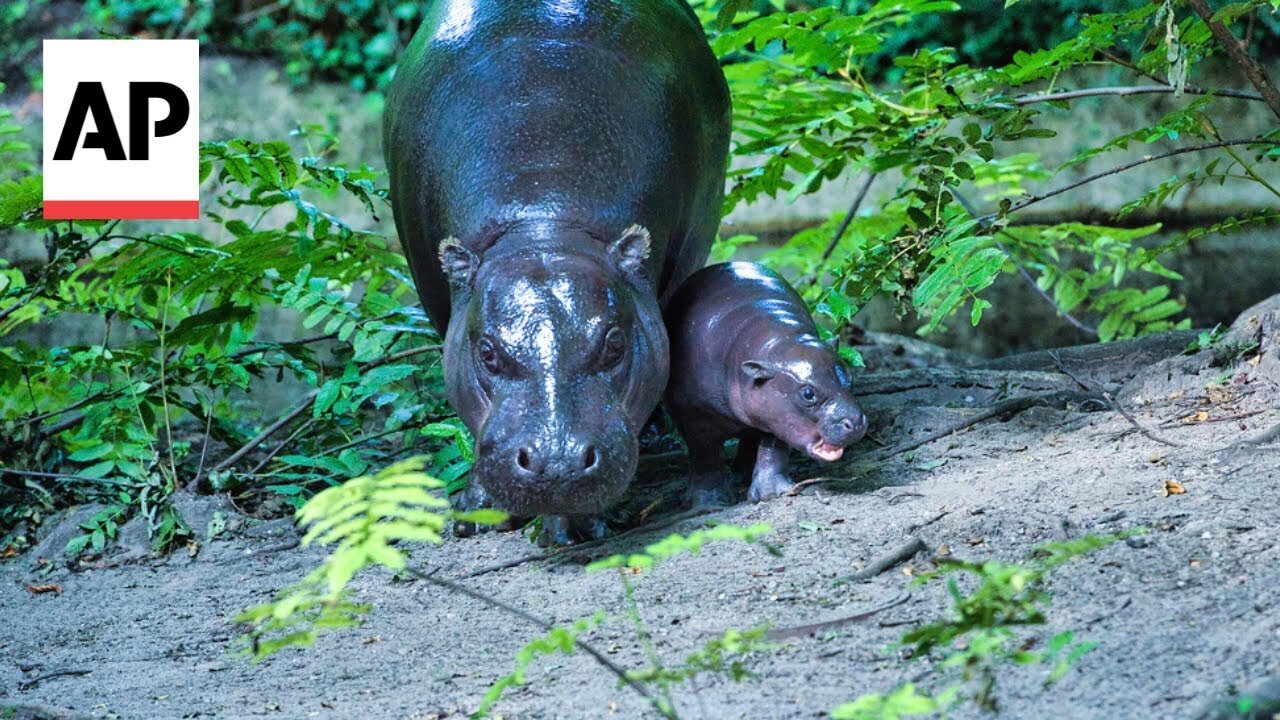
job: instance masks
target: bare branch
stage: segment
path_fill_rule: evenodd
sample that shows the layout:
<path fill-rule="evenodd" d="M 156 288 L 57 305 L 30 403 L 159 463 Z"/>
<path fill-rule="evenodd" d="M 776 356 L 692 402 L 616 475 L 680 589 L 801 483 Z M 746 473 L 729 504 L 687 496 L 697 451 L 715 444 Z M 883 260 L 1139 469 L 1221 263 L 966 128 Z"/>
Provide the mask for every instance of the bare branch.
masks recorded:
<path fill-rule="evenodd" d="M 1146 86 L 1108 86 L 1050 93 L 1025 95 L 1014 99 L 1013 104 L 1019 106 L 1048 102 L 1061 101 L 1100 96 L 1127 96 L 1147 94 L 1173 94 L 1176 89 L 1167 85 L 1148 85 Z M 1193 95 L 1210 95 L 1266 102 L 1261 94 L 1248 91 L 1231 89 L 1186 87 L 1182 92 Z"/>
<path fill-rule="evenodd" d="M 1280 118 L 1280 92 L 1272 83 L 1264 67 L 1249 55 L 1247 44 L 1238 39 L 1222 21 L 1214 19 L 1214 13 L 1205 0 L 1187 0 L 1187 3 L 1206 24 L 1217 42 L 1221 45 L 1228 55 L 1241 69 L 1247 78 L 1259 92 L 1264 100 L 1276 116 Z"/>
<path fill-rule="evenodd" d="M 1181 148 L 1155 155 L 1146 155 L 1139 159 L 1086 177 L 1080 180 L 1042 194 L 1029 196 L 1013 204 L 1004 213 L 1010 214 L 1054 196 L 1067 192 L 1105 177 L 1111 176 L 1148 163 L 1183 154 L 1241 145 L 1259 145 L 1280 146 L 1280 140 L 1261 138 L 1251 138 L 1222 141 Z M 989 215 L 979 220 L 993 220 L 996 215 Z"/>
<path fill-rule="evenodd" d="M 823 253 L 817 267 L 819 268 L 828 261 L 858 211 L 878 173 L 873 171 L 868 174 L 855 196 L 845 216 L 841 222 Z M 806 285 L 818 281 L 820 270 L 816 269 L 812 275 L 801 280 L 800 285 Z"/>

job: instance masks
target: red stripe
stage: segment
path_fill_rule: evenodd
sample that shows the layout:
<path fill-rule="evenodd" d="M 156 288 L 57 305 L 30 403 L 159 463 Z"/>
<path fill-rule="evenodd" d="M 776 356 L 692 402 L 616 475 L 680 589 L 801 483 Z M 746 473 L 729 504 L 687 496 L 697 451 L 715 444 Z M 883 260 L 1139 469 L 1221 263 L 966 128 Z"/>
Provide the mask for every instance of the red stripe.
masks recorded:
<path fill-rule="evenodd" d="M 44 218 L 50 220 L 83 219 L 138 219 L 174 220 L 200 219 L 199 200 L 135 200 L 99 201 L 45 200 L 43 204 Z"/>

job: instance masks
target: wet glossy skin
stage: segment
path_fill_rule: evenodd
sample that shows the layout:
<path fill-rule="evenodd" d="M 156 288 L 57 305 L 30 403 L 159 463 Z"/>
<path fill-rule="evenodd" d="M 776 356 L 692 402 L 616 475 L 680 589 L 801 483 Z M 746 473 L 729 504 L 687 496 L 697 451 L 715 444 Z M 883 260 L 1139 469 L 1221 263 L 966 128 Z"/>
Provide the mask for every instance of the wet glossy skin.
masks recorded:
<path fill-rule="evenodd" d="M 451 401 L 478 440 L 478 456 L 468 505 L 486 501 L 515 513 L 576 515 L 598 511 L 616 499 L 632 478 L 639 427 L 656 403 L 666 379 L 666 340 L 656 305 L 661 293 L 703 264 L 718 223 L 729 131 L 728 89 L 696 19 L 681 0 L 436 0 L 403 58 L 388 96 L 383 135 L 397 227 L 425 308 L 436 327 L 446 329 L 445 373 Z M 634 242 L 610 252 L 633 224 L 648 231 L 647 249 Z"/>
<path fill-rule="evenodd" d="M 802 299 L 779 275 L 752 263 L 729 263 L 708 267 L 691 276 L 676 293 L 665 313 L 671 344 L 671 380 L 664 399 L 689 446 L 692 465 L 691 500 L 696 504 L 726 504 L 735 496 L 725 472 L 722 448 L 725 439 L 740 437 L 739 461 L 752 477 L 748 498 L 755 501 L 773 498 L 793 486 L 785 472 L 789 447 L 826 462 L 840 459 L 844 449 L 864 436 L 867 420 L 853 399 L 851 376 L 832 347 L 822 341 Z"/>

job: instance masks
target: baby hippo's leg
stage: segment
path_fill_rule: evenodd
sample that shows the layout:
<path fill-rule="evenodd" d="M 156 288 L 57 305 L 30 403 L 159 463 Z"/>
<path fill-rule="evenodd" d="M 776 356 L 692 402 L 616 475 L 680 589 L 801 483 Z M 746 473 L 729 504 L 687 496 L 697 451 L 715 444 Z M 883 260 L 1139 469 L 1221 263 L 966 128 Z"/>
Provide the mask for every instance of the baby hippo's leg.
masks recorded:
<path fill-rule="evenodd" d="M 728 506 L 734 502 L 732 479 L 727 471 L 723 454 L 723 439 L 710 432 L 704 431 L 696 427 L 682 427 L 681 429 L 689 448 L 692 472 L 686 499 L 690 507 Z"/>
<path fill-rule="evenodd" d="M 739 440 L 737 453 L 734 459 L 732 468 L 734 473 L 745 478 L 751 478 L 752 470 L 755 465 L 760 439 L 759 434 L 753 432 L 743 433 Z"/>
<path fill-rule="evenodd" d="M 790 490 L 794 485 L 785 473 L 788 463 L 789 447 L 770 434 L 763 434 L 760 438 L 751 484 L 748 493 L 748 499 L 754 502 L 774 499 Z"/>

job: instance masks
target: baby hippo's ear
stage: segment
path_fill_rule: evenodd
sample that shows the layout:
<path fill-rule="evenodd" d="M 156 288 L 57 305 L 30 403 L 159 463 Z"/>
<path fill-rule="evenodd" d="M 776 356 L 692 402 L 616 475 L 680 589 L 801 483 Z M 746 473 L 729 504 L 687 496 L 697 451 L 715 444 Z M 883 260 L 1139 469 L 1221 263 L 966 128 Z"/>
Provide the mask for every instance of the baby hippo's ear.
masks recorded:
<path fill-rule="evenodd" d="M 473 282 L 479 263 L 479 257 L 473 252 L 465 247 L 455 238 L 448 238 L 441 243 L 439 250 L 439 255 L 443 272 L 451 284 L 460 288 L 469 288 Z"/>
<path fill-rule="evenodd" d="M 762 384 L 773 377 L 776 373 L 773 364 L 766 361 L 749 360 L 743 362 L 740 367 L 744 375 L 752 380 L 753 385 L 757 385 Z"/>
<path fill-rule="evenodd" d="M 650 252 L 651 238 L 649 231 L 637 223 L 624 230 L 620 237 L 611 244 L 608 251 L 610 258 L 621 272 L 629 274 L 638 272 Z"/>

